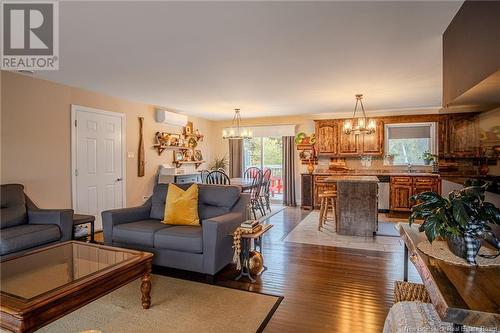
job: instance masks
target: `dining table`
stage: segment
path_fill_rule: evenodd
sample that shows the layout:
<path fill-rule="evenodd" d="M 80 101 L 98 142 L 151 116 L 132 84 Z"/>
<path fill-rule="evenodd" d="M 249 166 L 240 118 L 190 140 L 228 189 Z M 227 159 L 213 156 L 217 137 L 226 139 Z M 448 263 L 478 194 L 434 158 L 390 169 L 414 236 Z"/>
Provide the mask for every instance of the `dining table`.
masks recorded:
<path fill-rule="evenodd" d="M 241 187 L 243 192 L 248 191 L 254 187 L 255 187 L 259 184 L 255 184 L 252 178 L 230 178 L 230 184 L 233 185 L 239 186 Z"/>

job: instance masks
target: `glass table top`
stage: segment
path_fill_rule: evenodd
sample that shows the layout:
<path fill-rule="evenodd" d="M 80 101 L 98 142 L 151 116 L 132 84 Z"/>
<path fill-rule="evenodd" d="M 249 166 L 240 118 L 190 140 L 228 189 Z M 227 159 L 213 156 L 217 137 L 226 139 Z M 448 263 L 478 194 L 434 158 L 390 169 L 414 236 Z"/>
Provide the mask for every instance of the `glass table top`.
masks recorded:
<path fill-rule="evenodd" d="M 81 242 L 69 242 L 17 258 L 1 262 L 0 276 L 1 278 L 0 285 L 2 293 L 26 300 L 30 299 L 107 268 L 114 266 L 138 255 L 133 252 L 115 250 Z"/>

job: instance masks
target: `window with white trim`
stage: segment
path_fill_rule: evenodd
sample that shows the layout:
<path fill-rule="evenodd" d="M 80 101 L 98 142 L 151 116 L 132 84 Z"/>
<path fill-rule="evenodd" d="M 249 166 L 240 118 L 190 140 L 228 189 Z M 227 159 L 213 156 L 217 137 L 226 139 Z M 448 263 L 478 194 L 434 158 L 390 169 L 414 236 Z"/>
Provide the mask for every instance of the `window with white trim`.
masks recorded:
<path fill-rule="evenodd" d="M 393 165 L 405 165 L 409 164 L 416 165 L 424 165 L 423 154 L 426 152 L 430 152 L 435 155 L 437 151 L 436 142 L 436 123 L 432 122 L 427 123 L 411 123 L 389 124 L 385 125 L 385 151 L 387 155 L 393 155 Z"/>

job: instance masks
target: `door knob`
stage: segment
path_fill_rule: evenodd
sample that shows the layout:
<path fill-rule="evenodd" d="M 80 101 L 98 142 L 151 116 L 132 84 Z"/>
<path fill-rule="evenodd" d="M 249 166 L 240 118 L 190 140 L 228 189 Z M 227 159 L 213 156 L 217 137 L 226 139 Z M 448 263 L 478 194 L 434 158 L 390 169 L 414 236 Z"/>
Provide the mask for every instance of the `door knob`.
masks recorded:
<path fill-rule="evenodd" d="M 116 179 L 117 183 L 118 181 L 122 181 L 124 179 L 122 178 L 118 178 Z"/>

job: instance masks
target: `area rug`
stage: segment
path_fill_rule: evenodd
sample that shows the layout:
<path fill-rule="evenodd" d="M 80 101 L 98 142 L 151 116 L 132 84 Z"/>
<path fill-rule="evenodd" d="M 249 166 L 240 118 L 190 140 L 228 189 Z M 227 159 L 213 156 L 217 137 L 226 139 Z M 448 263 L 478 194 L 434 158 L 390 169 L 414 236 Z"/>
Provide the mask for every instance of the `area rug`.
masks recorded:
<path fill-rule="evenodd" d="M 179 332 L 254 332 L 262 330 L 281 301 L 280 297 L 255 293 L 156 275 L 153 275 L 151 295 L 152 301 L 150 309 L 144 310 L 141 305 L 140 280 L 134 281 L 127 285 L 69 314 L 37 331 L 47 333 L 74 333 L 90 330 L 104 333 Z"/>
<path fill-rule="evenodd" d="M 291 242 L 326 246 L 368 250 L 388 252 L 399 252 L 403 250 L 403 242 L 399 237 L 391 236 L 362 237 L 338 235 L 335 231 L 334 226 L 332 222 L 327 223 L 319 232 L 318 229 L 319 211 L 313 211 L 302 220 L 287 236 L 284 240 L 286 242 Z"/>

